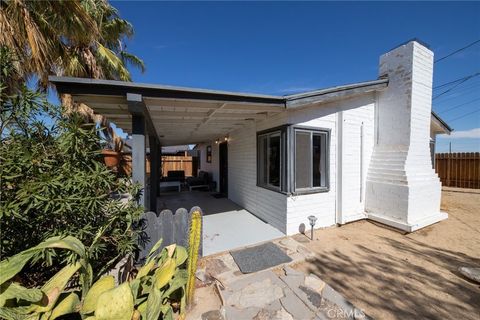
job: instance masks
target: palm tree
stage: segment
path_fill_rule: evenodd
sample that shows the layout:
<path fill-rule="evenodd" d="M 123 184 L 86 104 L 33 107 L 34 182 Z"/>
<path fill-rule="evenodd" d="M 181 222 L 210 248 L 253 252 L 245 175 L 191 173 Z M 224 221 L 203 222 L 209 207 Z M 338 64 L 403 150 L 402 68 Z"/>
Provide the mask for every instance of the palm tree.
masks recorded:
<path fill-rule="evenodd" d="M 46 89 L 48 85 L 48 76 L 52 74 L 66 76 L 97 78 L 130 81 L 131 77 L 127 66 L 136 67 L 144 71 L 143 61 L 136 56 L 127 52 L 124 40 L 133 35 L 133 26 L 127 21 L 120 18 L 117 10 L 109 4 L 107 0 L 57 0 L 43 1 L 21 0 L 3 0 L 0 4 L 0 45 L 8 47 L 16 58 L 17 74 L 25 81 L 34 77 L 38 80 L 39 88 Z M 69 95 L 62 95 L 61 100 L 67 114 L 73 111 L 82 113 L 86 121 L 94 121 L 101 124 L 106 129 L 104 133 L 118 145 L 118 138 L 105 117 L 94 114 L 90 108 L 83 104 L 75 105 Z"/>

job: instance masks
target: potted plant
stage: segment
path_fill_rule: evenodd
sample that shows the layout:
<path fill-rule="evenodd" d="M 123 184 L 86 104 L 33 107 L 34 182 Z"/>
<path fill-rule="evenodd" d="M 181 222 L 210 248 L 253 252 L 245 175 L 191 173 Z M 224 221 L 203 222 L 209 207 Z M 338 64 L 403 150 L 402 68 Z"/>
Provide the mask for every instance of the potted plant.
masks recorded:
<path fill-rule="evenodd" d="M 120 137 L 115 134 L 113 135 L 112 135 L 110 140 L 107 144 L 107 148 L 106 148 L 102 150 L 102 154 L 104 159 L 104 162 L 107 167 L 111 169 L 118 169 L 120 163 L 121 157 L 121 152 L 123 148 L 123 141 Z"/>

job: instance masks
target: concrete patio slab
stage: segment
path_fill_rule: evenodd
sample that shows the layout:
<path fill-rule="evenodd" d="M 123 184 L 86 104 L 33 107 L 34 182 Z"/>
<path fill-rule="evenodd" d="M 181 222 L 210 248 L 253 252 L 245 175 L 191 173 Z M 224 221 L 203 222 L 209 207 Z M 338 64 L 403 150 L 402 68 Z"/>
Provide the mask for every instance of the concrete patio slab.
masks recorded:
<path fill-rule="evenodd" d="M 169 209 L 173 212 L 179 208 L 185 208 L 189 211 L 191 207 L 198 206 L 204 211 L 203 226 L 203 255 L 206 256 L 271 240 L 285 236 L 282 232 L 259 219 L 249 212 L 226 198 L 214 198 L 210 192 L 197 191 L 185 192 L 166 193 L 158 198 L 158 205 L 160 210 Z"/>

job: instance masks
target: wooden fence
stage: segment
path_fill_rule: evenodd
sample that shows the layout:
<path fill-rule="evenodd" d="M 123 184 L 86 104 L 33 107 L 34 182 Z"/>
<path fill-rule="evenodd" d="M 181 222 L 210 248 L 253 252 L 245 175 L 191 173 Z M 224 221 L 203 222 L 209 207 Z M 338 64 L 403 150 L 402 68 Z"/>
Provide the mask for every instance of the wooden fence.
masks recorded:
<path fill-rule="evenodd" d="M 166 177 L 169 170 L 170 171 L 176 171 L 180 170 L 185 172 L 185 176 L 194 176 L 194 169 L 196 166 L 194 157 L 190 156 L 162 156 L 161 164 L 162 166 L 161 171 L 162 173 L 162 177 Z"/>
<path fill-rule="evenodd" d="M 170 156 L 161 156 L 161 176 L 166 177 L 169 171 L 181 170 L 185 172 L 185 176 L 196 176 L 197 171 L 198 167 L 198 158 L 190 156 Z M 131 175 L 131 163 L 132 159 L 130 154 L 123 154 L 121 160 L 121 170 L 127 175 Z M 150 161 L 147 155 L 146 170 L 147 174 L 151 173 L 150 172 Z"/>
<path fill-rule="evenodd" d="M 194 211 L 200 211 L 202 218 L 202 222 L 199 253 L 200 258 L 203 254 L 203 213 L 200 207 L 192 207 L 189 213 L 185 208 L 178 208 L 174 215 L 170 209 L 162 210 L 158 215 L 154 212 L 147 212 L 142 215 L 141 224 L 142 233 L 139 244 L 141 249 L 138 261 L 143 262 L 153 246 L 158 240 L 163 239 L 160 249 L 174 243 L 184 247 L 188 247 L 188 239 L 190 226 L 191 216 Z"/>
<path fill-rule="evenodd" d="M 441 181 L 443 186 L 465 188 L 469 188 L 480 189 L 480 153 L 439 153 L 435 155 L 435 169 Z"/>

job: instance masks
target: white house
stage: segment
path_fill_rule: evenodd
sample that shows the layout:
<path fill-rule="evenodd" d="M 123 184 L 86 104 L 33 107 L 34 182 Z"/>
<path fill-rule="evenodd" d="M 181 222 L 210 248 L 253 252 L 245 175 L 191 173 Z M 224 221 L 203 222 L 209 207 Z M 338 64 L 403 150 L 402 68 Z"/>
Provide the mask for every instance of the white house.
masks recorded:
<path fill-rule="evenodd" d="M 95 112 L 105 114 L 119 127 L 133 135 L 133 179 L 145 186 L 145 148 L 149 146 L 153 157 L 150 196 L 146 206 L 155 209 L 158 191 L 157 171 L 160 146 L 197 144 L 201 160 L 201 170 L 208 171 L 216 182 L 218 191 L 227 193 L 229 199 L 287 235 L 298 233 L 301 224 L 308 225 L 308 216 L 313 215 L 317 217 L 316 227 L 324 227 L 364 219 L 371 219 L 407 231 L 412 231 L 447 218 L 447 214 L 440 211 L 441 184 L 432 167 L 432 148 L 437 133 L 450 133 L 451 129 L 431 111 L 432 95 L 433 52 L 418 41 L 410 41 L 381 56 L 378 79 L 364 82 L 287 96 L 272 96 L 89 79 L 54 77 L 50 79 L 60 93 L 71 93 L 75 102 L 88 104 Z M 211 161 L 207 162 L 207 146 L 211 155 Z"/>

